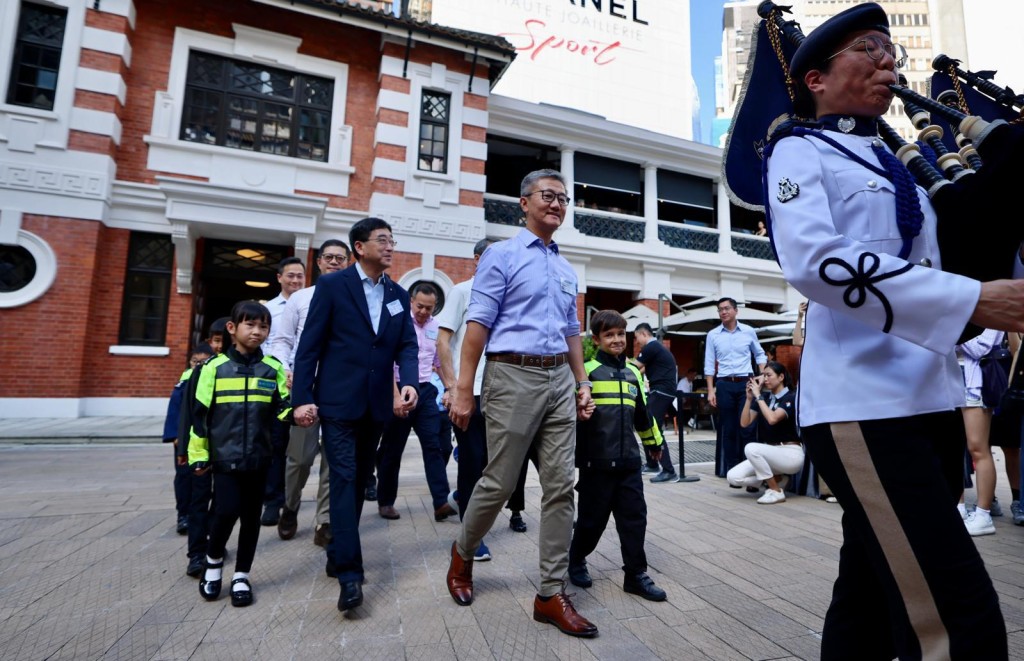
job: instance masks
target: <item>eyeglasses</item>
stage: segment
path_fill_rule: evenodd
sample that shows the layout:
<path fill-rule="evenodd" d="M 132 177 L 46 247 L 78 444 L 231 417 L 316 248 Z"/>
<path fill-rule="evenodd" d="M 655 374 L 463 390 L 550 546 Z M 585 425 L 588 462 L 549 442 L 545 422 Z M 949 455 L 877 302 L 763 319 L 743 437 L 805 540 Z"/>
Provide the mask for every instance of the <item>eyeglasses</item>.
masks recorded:
<path fill-rule="evenodd" d="M 348 261 L 348 254 L 324 254 L 320 257 L 327 263 L 334 263 L 343 264 Z"/>
<path fill-rule="evenodd" d="M 374 242 L 381 246 L 388 246 L 395 247 L 399 244 L 396 240 L 383 236 L 379 236 L 371 241 Z"/>
<path fill-rule="evenodd" d="M 567 206 L 571 200 L 567 195 L 550 190 L 546 189 L 542 190 L 534 191 L 526 195 L 529 196 L 540 193 L 542 201 L 549 204 L 557 199 L 558 203 L 562 206 Z"/>
<path fill-rule="evenodd" d="M 845 48 L 826 58 L 826 62 L 849 50 L 861 44 L 864 44 L 864 51 L 873 61 L 881 61 L 886 53 L 893 58 L 895 69 L 903 68 L 907 62 L 908 56 L 906 49 L 900 44 L 890 42 L 886 43 L 876 36 L 867 36 L 854 42 Z"/>
<path fill-rule="evenodd" d="M 729 312 L 735 309 L 731 306 L 725 306 L 723 307 L 716 308 L 719 313 Z"/>

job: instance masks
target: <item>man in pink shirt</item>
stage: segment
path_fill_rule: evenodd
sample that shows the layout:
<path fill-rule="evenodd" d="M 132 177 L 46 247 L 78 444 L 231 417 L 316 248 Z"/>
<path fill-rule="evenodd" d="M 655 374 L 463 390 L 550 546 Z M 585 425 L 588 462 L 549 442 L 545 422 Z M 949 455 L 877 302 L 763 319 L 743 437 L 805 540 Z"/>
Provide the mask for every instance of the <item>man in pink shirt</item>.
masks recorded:
<path fill-rule="evenodd" d="M 441 415 L 436 404 L 438 393 L 431 381 L 431 372 L 440 367 L 440 360 L 437 353 L 438 321 L 432 316 L 437 300 L 437 292 L 431 284 L 421 283 L 411 288 L 411 314 L 419 348 L 419 398 L 416 406 L 412 411 L 407 411 L 396 386 L 394 392 L 394 415 L 388 423 L 377 451 L 379 515 L 386 519 L 400 519 L 400 514 L 394 506 L 396 500 L 401 459 L 411 428 L 415 430 L 421 446 L 425 472 L 433 503 L 436 521 L 442 521 L 456 512 L 448 503 L 449 484 L 439 438 Z"/>

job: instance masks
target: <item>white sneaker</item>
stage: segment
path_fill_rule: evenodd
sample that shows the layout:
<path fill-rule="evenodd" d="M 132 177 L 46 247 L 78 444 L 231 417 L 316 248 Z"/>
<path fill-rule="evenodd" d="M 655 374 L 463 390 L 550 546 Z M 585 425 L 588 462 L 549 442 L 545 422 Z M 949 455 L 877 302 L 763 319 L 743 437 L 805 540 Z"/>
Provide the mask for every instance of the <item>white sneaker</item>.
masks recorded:
<path fill-rule="evenodd" d="M 447 502 L 451 508 L 455 511 L 456 514 L 459 514 L 458 494 L 458 490 L 451 490 L 447 497 Z"/>
<path fill-rule="evenodd" d="M 777 490 L 767 489 L 766 491 L 756 502 L 760 504 L 774 504 L 786 501 L 785 493 L 781 490 L 775 491 Z"/>
<path fill-rule="evenodd" d="M 979 512 L 975 509 L 964 522 L 967 530 L 971 536 L 980 536 L 994 534 L 996 530 L 990 514 Z"/>

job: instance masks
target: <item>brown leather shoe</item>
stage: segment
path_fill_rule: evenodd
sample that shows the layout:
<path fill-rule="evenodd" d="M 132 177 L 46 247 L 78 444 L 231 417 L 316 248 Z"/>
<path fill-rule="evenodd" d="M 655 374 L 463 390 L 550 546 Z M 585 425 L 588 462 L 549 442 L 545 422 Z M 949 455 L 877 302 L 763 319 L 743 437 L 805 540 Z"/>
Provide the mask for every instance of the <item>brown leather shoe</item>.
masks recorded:
<path fill-rule="evenodd" d="M 293 538 L 297 531 L 297 510 L 294 511 L 284 507 L 281 512 L 277 525 L 280 539 L 285 540 L 289 540 Z"/>
<path fill-rule="evenodd" d="M 448 503 L 445 503 L 437 508 L 434 513 L 435 521 L 440 522 L 446 520 L 448 517 L 457 513 L 455 509 L 451 507 Z"/>
<path fill-rule="evenodd" d="M 391 520 L 395 520 L 400 519 L 400 515 L 394 507 L 395 506 L 378 506 L 379 515 L 383 518 Z"/>
<path fill-rule="evenodd" d="M 314 534 L 313 543 L 318 546 L 326 548 L 331 540 L 332 536 L 329 522 L 316 526 Z"/>
<path fill-rule="evenodd" d="M 448 591 L 457 604 L 467 606 L 473 602 L 473 593 L 472 576 L 473 560 L 463 560 L 457 551 L 456 542 L 452 542 L 451 559 L 446 580 Z"/>
<path fill-rule="evenodd" d="M 578 613 L 575 609 L 568 596 L 560 592 L 544 602 L 539 595 L 535 596 L 533 617 L 535 621 L 552 624 L 564 633 L 574 636 L 591 638 L 598 636 L 598 630 L 596 626 Z"/>

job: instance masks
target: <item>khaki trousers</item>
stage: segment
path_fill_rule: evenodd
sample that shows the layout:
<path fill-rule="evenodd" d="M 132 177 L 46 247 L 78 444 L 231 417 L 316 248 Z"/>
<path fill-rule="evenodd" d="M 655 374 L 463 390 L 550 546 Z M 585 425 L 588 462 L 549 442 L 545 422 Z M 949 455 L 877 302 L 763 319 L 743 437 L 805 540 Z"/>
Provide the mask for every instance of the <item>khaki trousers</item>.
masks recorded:
<path fill-rule="evenodd" d="M 306 483 L 313 464 L 320 452 L 320 426 L 319 422 L 307 428 L 296 426 L 291 427 L 289 441 L 286 451 L 285 480 L 285 507 L 292 511 L 298 511 L 301 503 L 302 491 Z M 329 507 L 329 472 L 326 460 L 321 456 L 319 475 L 319 482 L 317 494 L 317 503 L 314 523 L 315 527 L 330 522 Z"/>
<path fill-rule="evenodd" d="M 575 381 L 568 364 L 552 369 L 522 367 L 488 361 L 485 371 L 481 401 L 487 429 L 488 462 L 470 498 L 457 542 L 457 550 L 462 558 L 470 560 L 514 489 L 530 445 L 536 447 L 542 496 L 539 540 L 540 596 L 551 596 L 564 590 L 574 514 L 574 459 L 576 432 Z"/>

